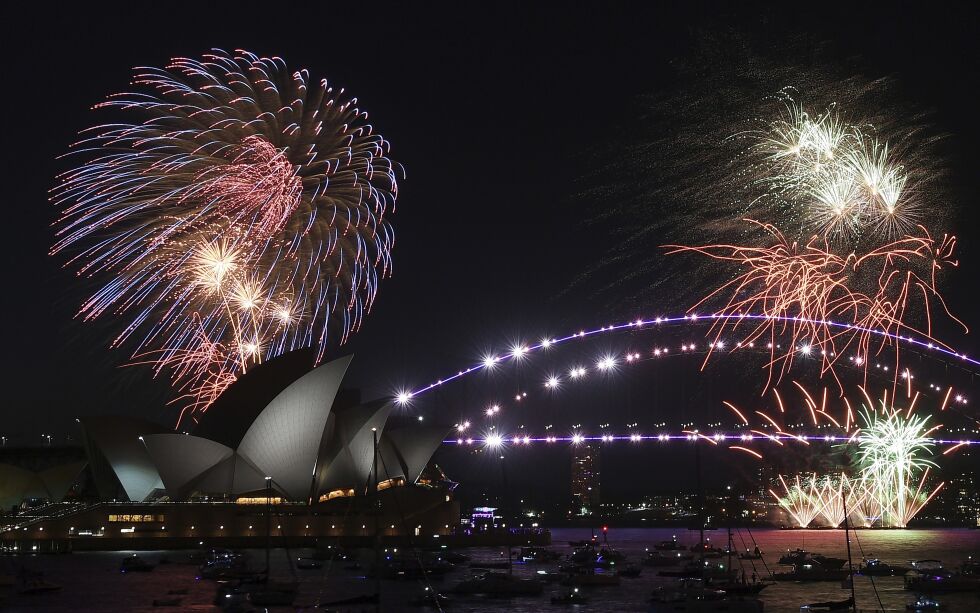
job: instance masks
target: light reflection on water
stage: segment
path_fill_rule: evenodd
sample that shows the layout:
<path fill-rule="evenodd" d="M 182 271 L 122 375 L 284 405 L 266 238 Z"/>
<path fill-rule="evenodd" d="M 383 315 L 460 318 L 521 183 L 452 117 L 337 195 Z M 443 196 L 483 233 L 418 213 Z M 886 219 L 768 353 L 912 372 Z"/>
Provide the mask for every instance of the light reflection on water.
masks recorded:
<path fill-rule="evenodd" d="M 196 567 L 185 563 L 188 551 L 140 553 L 154 563 L 164 555 L 171 561 L 148 573 L 119 574 L 119 562 L 127 553 L 107 552 L 0 559 L 0 572 L 8 572 L 19 563 L 45 572 L 46 579 L 65 586 L 60 592 L 41 596 L 12 596 L 0 608 L 11 611 L 165 611 L 152 606 L 152 599 L 166 597 L 169 590 L 187 589 L 179 610 L 217 611 L 211 604 L 215 588 L 211 582 L 194 580 Z M 968 555 L 980 553 L 980 530 L 890 530 L 855 532 L 852 537 L 852 554 L 857 564 L 863 555 L 901 564 L 913 559 L 942 559 L 948 567 L 958 566 Z M 294 571 L 302 584 L 297 604 L 302 606 L 372 592 L 374 584 L 360 571 L 344 570 L 338 562 L 331 569 L 290 571 L 285 550 L 276 550 L 273 556 L 275 577 L 288 580 Z M 834 557 L 847 557 L 842 530 L 791 531 L 757 530 L 751 533 L 765 554 L 765 563 L 772 569 L 782 552 L 799 547 Z M 640 578 L 623 580 L 621 587 L 592 589 L 590 603 L 573 608 L 579 612 L 644 611 L 652 589 L 668 580 L 656 577 L 657 568 L 644 568 Z M 835 582 L 801 583 L 779 583 L 762 592 L 767 612 L 797 612 L 802 603 L 845 599 L 849 594 Z M 691 544 L 697 541 L 697 532 L 666 529 L 611 529 L 608 543 L 637 561 L 646 548 L 675 534 L 682 543 Z M 855 584 L 860 609 L 877 610 L 875 587 L 885 609 L 903 610 L 910 593 L 903 590 L 901 577 L 876 578 L 874 587 L 869 579 L 859 577 Z M 543 597 L 519 599 L 491 599 L 472 597 L 456 600 L 450 610 L 469 612 L 505 611 L 537 613 L 543 608 L 552 609 L 548 596 L 562 589 L 555 585 L 546 587 Z M 410 610 L 404 603 L 420 589 L 414 583 L 384 581 L 382 611 Z M 980 611 L 980 594 L 940 595 L 944 612 L 961 613 Z M 589 529 L 558 529 L 553 531 L 554 548 L 569 552 L 568 541 L 589 538 Z M 480 548 L 469 551 L 475 559 L 506 559 L 505 548 Z M 743 531 L 733 536 L 736 548 L 753 548 L 749 535 Z M 463 568 L 435 586 L 446 590 L 467 572 Z M 711 542 L 722 548 L 726 539 L 724 530 L 708 532 Z M 543 566 L 516 565 L 515 573 L 527 577 Z M 250 551 L 256 566 L 262 565 L 263 551 Z M 341 611 L 371 611 L 373 606 L 361 606 Z M 293 550 L 289 554 L 295 558 L 308 552 Z M 752 572 L 751 562 L 744 562 L 747 576 Z M 756 570 L 763 576 L 763 565 L 756 560 Z M 373 554 L 364 551 L 365 561 Z"/>

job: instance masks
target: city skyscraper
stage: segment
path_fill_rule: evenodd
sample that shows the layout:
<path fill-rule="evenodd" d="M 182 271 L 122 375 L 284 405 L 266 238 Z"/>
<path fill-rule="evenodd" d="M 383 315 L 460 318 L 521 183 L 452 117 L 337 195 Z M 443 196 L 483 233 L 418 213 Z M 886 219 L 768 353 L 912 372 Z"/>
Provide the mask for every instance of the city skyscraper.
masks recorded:
<path fill-rule="evenodd" d="M 572 509 L 570 514 L 577 515 L 589 515 L 600 505 L 600 446 L 591 444 L 580 444 L 572 446 L 571 479 Z"/>

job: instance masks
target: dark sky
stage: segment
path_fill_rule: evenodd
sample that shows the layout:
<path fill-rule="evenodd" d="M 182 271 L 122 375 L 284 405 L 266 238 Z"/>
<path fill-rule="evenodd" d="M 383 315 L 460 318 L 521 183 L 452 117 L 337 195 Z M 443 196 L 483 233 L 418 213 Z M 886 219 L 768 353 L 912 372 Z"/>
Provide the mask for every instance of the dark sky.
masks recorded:
<path fill-rule="evenodd" d="M 670 89 L 673 63 L 690 58 L 697 41 L 715 31 L 736 32 L 752 43 L 769 48 L 804 37 L 825 42 L 841 57 L 855 58 L 871 78 L 887 75 L 897 80 L 952 138 L 951 176 L 966 209 L 976 209 L 977 78 L 977 11 L 968 4 L 938 7 L 935 3 L 848 4 L 837 16 L 833 5 L 786 3 L 776 8 L 754 9 L 743 3 L 538 3 L 281 3 L 257 5 L 246 3 L 128 4 L 113 8 L 64 8 L 35 2 L 7 25 L 3 43 L 5 57 L 4 196 L 8 219 L 3 247 L 7 274 L 3 319 L 6 324 L 4 433 L 27 444 L 42 432 L 68 433 L 74 415 L 98 412 L 132 412 L 166 420 L 165 385 L 150 383 L 144 370 L 117 368 L 128 356 L 106 351 L 104 328 L 71 320 L 82 293 L 48 253 L 54 214 L 46 193 L 67 163 L 56 159 L 81 130 L 98 120 L 88 107 L 128 85 L 133 65 L 159 66 L 175 55 L 195 56 L 215 47 L 283 56 L 292 68 L 305 67 L 352 92 L 393 147 L 392 157 L 407 167 L 396 216 L 395 276 L 382 284 L 374 312 L 348 349 L 357 353 L 354 379 L 371 395 L 430 380 L 476 360 L 485 348 L 637 315 L 622 306 L 627 296 L 584 294 L 574 282 L 616 245 L 584 221 L 615 202 L 582 202 L 576 195 L 597 151 L 604 151 L 635 120 L 637 96 Z M 968 322 L 980 322 L 972 294 L 979 251 L 965 239 L 960 288 L 949 291 L 954 309 Z M 961 235 L 976 226 L 975 213 L 963 216 Z M 968 336 L 959 346 L 977 347 Z"/>

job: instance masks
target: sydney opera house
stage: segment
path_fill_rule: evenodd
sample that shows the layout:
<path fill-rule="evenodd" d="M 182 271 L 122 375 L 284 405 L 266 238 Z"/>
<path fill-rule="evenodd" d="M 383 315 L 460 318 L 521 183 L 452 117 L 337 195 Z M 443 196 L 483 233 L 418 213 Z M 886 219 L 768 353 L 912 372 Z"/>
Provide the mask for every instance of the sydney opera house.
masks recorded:
<path fill-rule="evenodd" d="M 0 503 L 6 511 L 29 500 L 37 503 L 4 516 L 0 543 L 5 548 L 22 550 L 162 547 L 161 538 L 171 539 L 166 546 L 195 545 L 202 541 L 246 547 L 252 539 L 271 537 L 282 543 L 309 543 L 320 537 L 365 538 L 379 533 L 388 538 L 447 535 L 459 521 L 459 508 L 453 497 L 454 484 L 430 460 L 450 428 L 413 422 L 403 425 L 389 423 L 394 408 L 389 398 L 362 403 L 357 393 L 340 387 L 352 357 L 344 357 L 312 368 L 312 352 L 298 351 L 281 356 L 244 374 L 220 396 L 188 434 L 135 417 L 105 416 L 79 418 L 85 450 L 81 457 L 39 470 L 0 463 Z M 90 494 L 86 497 L 66 497 L 82 481 Z"/>

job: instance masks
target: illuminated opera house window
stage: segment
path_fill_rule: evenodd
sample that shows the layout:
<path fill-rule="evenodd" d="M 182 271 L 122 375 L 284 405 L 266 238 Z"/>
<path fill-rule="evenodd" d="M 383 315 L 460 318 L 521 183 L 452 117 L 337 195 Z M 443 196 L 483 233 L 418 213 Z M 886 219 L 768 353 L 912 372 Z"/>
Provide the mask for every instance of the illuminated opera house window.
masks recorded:
<path fill-rule="evenodd" d="M 274 497 L 268 498 L 264 496 L 259 497 L 240 497 L 235 500 L 236 504 L 271 504 L 275 505 L 282 504 L 283 500 L 281 497 Z"/>
<path fill-rule="evenodd" d="M 344 497 L 350 497 L 355 496 L 355 489 L 336 489 L 320 496 L 319 498 L 319 502 L 323 502 L 337 498 Z"/>
<path fill-rule="evenodd" d="M 405 480 L 399 476 L 395 478 L 381 481 L 377 484 L 377 489 L 380 491 L 393 487 L 400 487 L 405 485 Z"/>
<path fill-rule="evenodd" d="M 110 514 L 108 517 L 108 522 L 113 523 L 137 523 L 160 522 L 164 522 L 166 517 L 162 514 Z"/>

